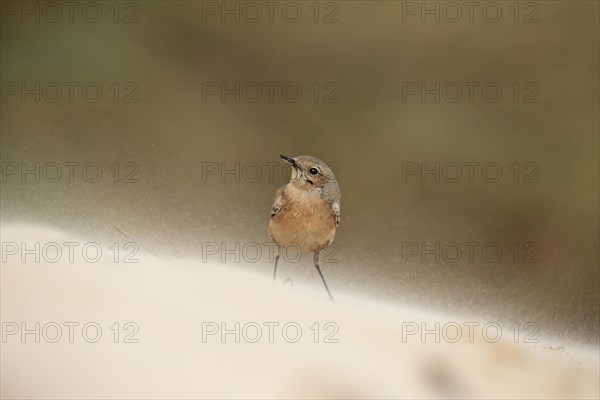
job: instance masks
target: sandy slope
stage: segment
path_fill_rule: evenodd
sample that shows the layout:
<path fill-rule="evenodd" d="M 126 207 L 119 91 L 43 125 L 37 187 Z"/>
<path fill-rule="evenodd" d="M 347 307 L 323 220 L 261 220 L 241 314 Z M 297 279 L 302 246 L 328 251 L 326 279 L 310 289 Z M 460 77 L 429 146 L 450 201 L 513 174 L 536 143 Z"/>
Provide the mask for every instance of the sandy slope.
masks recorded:
<path fill-rule="evenodd" d="M 18 256 L 7 256 L 1 267 L 1 309 L 4 339 L 1 355 L 1 394 L 3 398 L 81 398 L 316 397 L 389 397 L 598 398 L 598 350 L 565 345 L 550 350 L 543 340 L 538 344 L 513 343 L 513 332 L 503 328 L 503 338 L 494 344 L 484 340 L 481 330 L 475 329 L 471 344 L 465 323 L 473 320 L 377 304 L 362 298 L 337 291 L 337 303 L 328 303 L 321 288 L 305 288 L 273 285 L 268 276 L 225 265 L 204 264 L 195 260 L 166 260 L 139 253 L 140 264 L 115 263 L 108 257 L 95 264 L 78 259 L 72 264 L 65 255 L 56 263 L 22 263 Z M 40 227 L 2 224 L 2 242 L 35 243 L 78 241 L 64 233 Z M 454 331 L 447 330 L 436 344 L 434 334 L 406 336 L 410 325 L 434 328 L 437 321 L 442 327 L 452 321 L 464 327 L 461 341 L 450 343 Z M 35 334 L 27 334 L 23 343 L 19 332 L 9 336 L 7 332 L 24 322 L 30 330 L 40 321 L 40 343 L 35 342 Z M 235 322 L 240 322 L 239 344 L 232 332 L 223 338 L 218 334 L 202 336 L 210 328 L 221 328 L 220 323 L 235 331 Z M 103 335 L 94 344 L 95 328 L 88 329 L 86 339 L 81 332 L 84 323 L 98 323 Z M 139 343 L 124 343 L 125 337 L 135 329 L 126 322 L 134 322 L 140 329 L 128 340 L 137 339 Z M 73 327 L 73 343 L 69 343 L 68 321 L 81 324 Z M 62 336 L 53 344 L 56 331 L 52 321 L 62 328 Z M 114 336 L 114 322 L 120 322 L 118 344 Z M 319 323 L 317 344 L 315 340 L 315 321 Z M 271 344 L 268 323 L 274 323 Z M 303 331 L 294 344 L 297 326 Z M 263 335 L 255 341 L 258 325 Z M 288 328 L 286 337 L 281 330 L 286 323 Z"/>

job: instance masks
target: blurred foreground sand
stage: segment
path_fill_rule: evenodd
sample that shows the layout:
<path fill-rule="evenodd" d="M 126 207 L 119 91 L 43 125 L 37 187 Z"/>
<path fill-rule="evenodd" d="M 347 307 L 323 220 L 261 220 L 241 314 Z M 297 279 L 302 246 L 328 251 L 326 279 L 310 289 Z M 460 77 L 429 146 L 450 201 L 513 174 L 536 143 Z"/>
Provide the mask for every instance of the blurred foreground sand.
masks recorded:
<path fill-rule="evenodd" d="M 338 302 L 328 303 L 322 287 L 306 288 L 273 285 L 269 274 L 259 274 L 234 266 L 205 264 L 197 260 L 168 260 L 138 253 L 139 264 L 114 263 L 108 255 L 100 263 L 69 262 L 65 254 L 56 265 L 45 262 L 22 264 L 17 256 L 8 256 L 1 269 L 1 314 L 4 331 L 8 322 L 26 322 L 29 329 L 55 322 L 62 327 L 62 338 L 51 344 L 42 335 L 38 344 L 30 333 L 23 344 L 19 334 L 5 336 L 1 353 L 1 398 L 321 398 L 442 398 L 446 397 L 507 398 L 599 398 L 599 372 L 598 349 L 564 344 L 550 348 L 541 336 L 538 344 L 513 343 L 512 331 L 504 330 L 502 339 L 496 343 L 486 342 L 478 328 L 471 344 L 465 327 L 461 341 L 454 343 L 428 335 L 423 343 L 419 334 L 405 337 L 408 321 L 429 326 L 477 320 L 377 304 L 359 296 L 341 293 L 333 287 Z M 51 229 L 26 225 L 2 224 L 2 242 L 27 242 L 30 249 L 34 242 L 88 242 Z M 227 334 L 224 344 L 219 334 L 203 336 L 203 322 L 226 323 L 231 330 L 240 322 L 240 341 L 236 343 L 234 334 Z M 103 330 L 98 343 L 87 343 L 81 332 L 82 325 L 95 321 Z M 134 336 L 139 343 L 122 343 L 131 329 L 123 329 L 126 322 L 134 322 L 140 329 Z M 293 322 L 303 330 L 296 343 L 289 343 L 297 334 L 293 327 L 284 338 L 282 326 Z M 77 322 L 73 343 L 69 344 L 67 322 Z M 113 322 L 120 322 L 118 343 L 114 343 Z M 273 343 L 269 342 L 268 322 L 280 323 L 273 328 Z M 257 332 L 254 323 L 261 327 L 262 336 L 252 344 Z M 319 322 L 319 336 L 315 344 L 315 322 Z M 50 339 L 56 335 L 50 328 L 45 333 Z M 339 342 L 325 344 L 328 335 Z M 96 336 L 92 328 L 87 337 Z"/>

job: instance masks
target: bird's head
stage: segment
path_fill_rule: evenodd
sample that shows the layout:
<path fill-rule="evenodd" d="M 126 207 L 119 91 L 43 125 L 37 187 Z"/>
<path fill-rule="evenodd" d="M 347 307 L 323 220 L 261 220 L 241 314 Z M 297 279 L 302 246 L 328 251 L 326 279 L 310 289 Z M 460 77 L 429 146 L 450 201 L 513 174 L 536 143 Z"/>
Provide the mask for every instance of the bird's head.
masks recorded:
<path fill-rule="evenodd" d="M 299 156 L 292 158 L 281 154 L 280 157 L 292 166 L 292 171 L 290 184 L 299 189 L 308 191 L 314 193 L 326 194 L 329 192 L 339 192 L 339 186 L 334 174 L 328 165 L 318 158 L 310 156 Z"/>

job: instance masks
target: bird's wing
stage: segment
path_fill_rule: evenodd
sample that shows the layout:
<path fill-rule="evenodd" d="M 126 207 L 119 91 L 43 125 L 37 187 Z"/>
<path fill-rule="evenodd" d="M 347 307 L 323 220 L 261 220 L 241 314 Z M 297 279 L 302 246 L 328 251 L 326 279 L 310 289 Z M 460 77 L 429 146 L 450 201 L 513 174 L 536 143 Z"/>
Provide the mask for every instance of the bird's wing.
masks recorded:
<path fill-rule="evenodd" d="M 285 187 L 285 185 L 283 185 L 275 192 L 274 201 L 272 207 L 271 213 L 271 217 L 275 216 L 281 209 L 282 208 L 282 204 L 283 190 Z"/>
<path fill-rule="evenodd" d="M 334 215 L 336 226 L 339 225 L 341 219 L 340 214 L 340 204 L 338 201 L 334 201 L 336 202 L 333 202 L 331 208 Z"/>

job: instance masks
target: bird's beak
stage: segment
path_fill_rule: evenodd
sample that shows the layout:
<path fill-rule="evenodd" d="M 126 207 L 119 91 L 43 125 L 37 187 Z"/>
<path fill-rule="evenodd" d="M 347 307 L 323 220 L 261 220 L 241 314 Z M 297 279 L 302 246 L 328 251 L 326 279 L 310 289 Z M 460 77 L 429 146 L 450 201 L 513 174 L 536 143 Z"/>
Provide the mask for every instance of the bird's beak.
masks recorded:
<path fill-rule="evenodd" d="M 279 155 L 279 157 L 291 164 L 294 168 L 297 168 L 297 166 L 296 162 L 293 158 L 283 155 Z"/>

